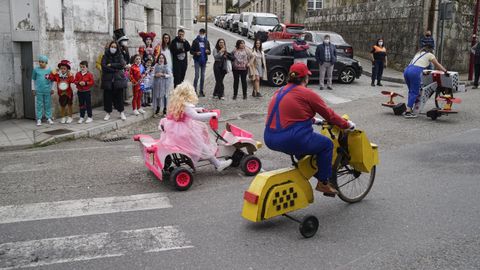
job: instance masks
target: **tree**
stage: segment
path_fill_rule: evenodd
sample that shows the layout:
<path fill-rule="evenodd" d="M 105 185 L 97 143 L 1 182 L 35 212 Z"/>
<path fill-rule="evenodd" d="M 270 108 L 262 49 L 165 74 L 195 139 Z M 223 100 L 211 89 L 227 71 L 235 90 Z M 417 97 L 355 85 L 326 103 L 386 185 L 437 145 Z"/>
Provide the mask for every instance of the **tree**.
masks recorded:
<path fill-rule="evenodd" d="M 294 23 L 304 23 L 304 21 L 306 13 L 306 6 L 307 0 L 290 0 L 291 14 L 291 22 Z"/>

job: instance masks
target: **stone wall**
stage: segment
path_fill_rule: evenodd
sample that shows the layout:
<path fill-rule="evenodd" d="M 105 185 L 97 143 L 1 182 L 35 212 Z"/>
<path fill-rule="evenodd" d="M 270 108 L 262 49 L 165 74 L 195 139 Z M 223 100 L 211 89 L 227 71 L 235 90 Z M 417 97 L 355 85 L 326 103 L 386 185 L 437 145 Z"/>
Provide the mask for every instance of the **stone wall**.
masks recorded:
<path fill-rule="evenodd" d="M 354 47 L 354 54 L 361 57 L 369 57 L 370 49 L 378 37 L 383 37 L 388 51 L 390 66 L 400 71 L 407 65 L 418 48 L 419 39 L 426 28 L 432 29 L 437 46 L 435 54 L 439 55 L 440 26 L 438 22 L 438 0 L 396 0 L 337 0 L 332 3 L 336 7 L 320 10 L 309 14 L 306 20 L 307 27 L 313 30 L 327 30 L 336 32 L 342 35 L 346 41 Z M 473 26 L 473 11 L 475 4 L 475 0 L 454 0 L 454 11 L 453 20 L 445 21 L 444 32 L 443 64 L 450 70 L 462 72 L 468 71 L 469 51 Z"/>
<path fill-rule="evenodd" d="M 423 7 L 421 1 L 410 0 L 394 1 L 390 0 L 376 1 L 367 0 L 359 1 L 343 1 L 338 1 L 340 6 L 335 8 L 322 9 L 309 14 L 306 20 L 307 29 L 316 30 L 326 30 L 336 32 L 343 36 L 346 41 L 354 47 L 354 54 L 361 57 L 368 58 L 370 53 L 371 47 L 379 37 L 383 37 L 388 51 L 389 63 L 400 69 L 408 63 L 415 52 L 418 38 L 423 30 Z"/>
<path fill-rule="evenodd" d="M 10 8 L 9 1 L 0 1 L 0 37 L 2 41 L 0 44 L 0 63 L 2 63 L 0 70 L 0 118 L 13 116 L 15 110 L 14 97 L 15 84 L 14 80 L 13 53 L 11 27 Z"/>

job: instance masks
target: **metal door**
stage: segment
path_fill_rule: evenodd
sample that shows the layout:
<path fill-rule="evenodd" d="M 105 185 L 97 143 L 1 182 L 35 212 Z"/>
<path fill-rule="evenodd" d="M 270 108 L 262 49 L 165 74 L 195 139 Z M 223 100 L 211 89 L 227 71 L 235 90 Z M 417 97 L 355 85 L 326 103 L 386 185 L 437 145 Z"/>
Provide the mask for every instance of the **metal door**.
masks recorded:
<path fill-rule="evenodd" d="M 32 42 L 21 42 L 21 64 L 22 80 L 23 96 L 24 118 L 35 119 L 35 99 L 32 93 L 32 81 L 33 61 Z"/>

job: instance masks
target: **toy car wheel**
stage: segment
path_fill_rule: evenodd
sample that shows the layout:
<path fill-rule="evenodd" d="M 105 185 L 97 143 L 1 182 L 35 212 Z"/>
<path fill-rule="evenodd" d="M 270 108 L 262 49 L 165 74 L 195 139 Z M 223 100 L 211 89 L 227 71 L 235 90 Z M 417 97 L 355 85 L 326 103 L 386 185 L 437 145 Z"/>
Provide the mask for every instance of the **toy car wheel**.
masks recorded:
<path fill-rule="evenodd" d="M 192 172 L 188 169 L 183 167 L 177 167 L 171 172 L 170 176 L 170 180 L 173 184 L 176 189 L 180 191 L 184 191 L 189 189 L 193 183 L 193 176 Z"/>
<path fill-rule="evenodd" d="M 314 236 L 315 235 L 317 231 L 319 226 L 319 222 L 317 218 L 316 217 L 312 215 L 307 215 L 302 221 L 299 226 L 299 230 L 302 236 L 306 238 L 310 238 Z"/>
<path fill-rule="evenodd" d="M 248 176 L 253 176 L 260 172 L 262 165 L 260 159 L 253 155 L 247 155 L 242 158 L 242 159 L 240 163 L 240 167 L 243 172 Z"/>
<path fill-rule="evenodd" d="M 231 157 L 232 161 L 231 167 L 238 167 L 240 165 L 242 158 L 247 154 L 238 148 L 233 154 Z"/>
<path fill-rule="evenodd" d="M 436 120 L 440 114 L 440 111 L 439 113 L 437 108 L 435 108 L 431 110 L 426 113 L 427 117 L 431 118 L 432 120 Z"/>

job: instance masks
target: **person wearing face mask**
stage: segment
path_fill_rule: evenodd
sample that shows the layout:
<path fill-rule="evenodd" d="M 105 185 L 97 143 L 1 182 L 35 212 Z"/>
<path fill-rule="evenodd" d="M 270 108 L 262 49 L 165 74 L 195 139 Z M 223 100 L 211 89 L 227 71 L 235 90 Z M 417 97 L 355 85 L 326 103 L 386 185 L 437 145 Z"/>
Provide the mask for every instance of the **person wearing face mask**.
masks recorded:
<path fill-rule="evenodd" d="M 371 86 L 375 87 L 375 80 L 377 80 L 377 85 L 379 86 L 383 86 L 381 82 L 382 77 L 384 68 L 385 67 L 387 66 L 387 54 L 383 38 L 379 38 L 374 46 L 373 46 L 371 51 L 372 69 Z"/>
<path fill-rule="evenodd" d="M 322 120 L 315 117 L 317 113 L 330 124 L 335 125 L 342 129 L 346 129 L 355 130 L 355 123 L 345 120 L 328 107 L 320 96 L 310 89 L 307 86 L 311 73 L 308 68 L 304 63 L 296 63 L 291 66 L 288 74 L 289 78 L 287 84 L 275 92 L 268 106 L 268 114 L 264 132 L 264 140 L 267 147 L 273 150 L 300 157 L 307 155 L 315 155 L 318 171 L 314 176 L 318 181 L 316 189 L 328 196 L 333 196 L 338 192 L 329 181 L 332 173 L 332 160 L 333 144 L 330 139 L 314 131 L 311 125 L 321 123 Z"/>
<path fill-rule="evenodd" d="M 320 90 L 324 90 L 325 72 L 327 72 L 327 89 L 333 90 L 332 85 L 333 71 L 336 60 L 337 60 L 336 49 L 335 45 L 331 44 L 329 35 L 325 35 L 323 43 L 317 46 L 316 50 L 315 55 L 316 60 L 319 65 L 319 73 L 320 79 L 319 77 Z"/>
<path fill-rule="evenodd" d="M 126 64 L 125 67 L 125 73 L 128 74 L 128 69 L 129 69 L 131 65 L 129 64 L 130 60 L 130 56 L 128 48 L 128 38 L 125 34 L 123 29 L 119 28 L 114 31 L 114 35 L 117 45 L 119 45 L 117 49 L 121 54 Z M 124 105 L 129 105 L 128 101 L 127 103 L 128 98 L 127 93 L 127 88 L 128 84 L 127 82 L 124 90 L 123 93 L 123 100 Z M 127 81 L 128 76 L 124 76 Z"/>
<path fill-rule="evenodd" d="M 204 89 L 204 85 L 206 65 L 208 57 L 211 53 L 210 44 L 206 37 L 206 32 L 203 28 L 199 30 L 199 34 L 196 38 L 192 43 L 190 53 L 193 55 L 195 71 L 194 84 L 195 92 L 201 97 L 205 97 Z M 199 94 L 197 90 L 198 80 L 200 76 L 200 89 Z"/>
<path fill-rule="evenodd" d="M 124 113 L 123 92 L 127 86 L 127 82 L 124 71 L 126 63 L 122 54 L 118 49 L 119 45 L 115 41 L 111 41 L 102 58 L 102 88 L 104 91 L 104 109 L 106 113 L 104 120 L 106 121 L 110 119 L 110 115 L 112 111 L 112 102 L 115 109 L 120 113 L 120 117 L 123 121 L 127 119 Z"/>
<path fill-rule="evenodd" d="M 294 63 L 301 62 L 307 64 L 309 44 L 305 41 L 305 33 L 301 33 L 293 42 L 293 49 Z"/>
<path fill-rule="evenodd" d="M 174 88 L 179 84 L 183 82 L 184 80 L 188 65 L 188 56 L 187 54 L 190 50 L 190 44 L 185 38 L 185 32 L 182 28 L 178 30 L 178 36 L 171 42 L 170 46 L 170 50 L 172 54 L 173 73 L 174 79 Z"/>

